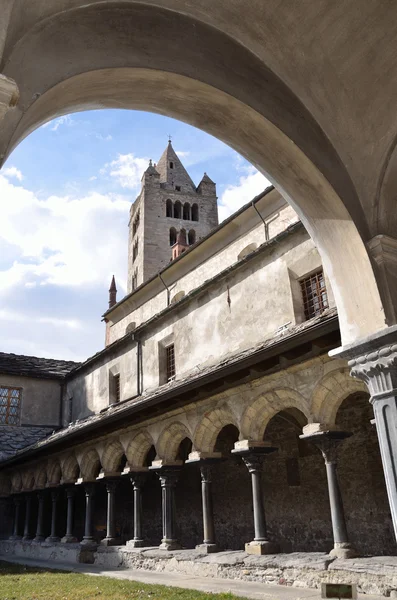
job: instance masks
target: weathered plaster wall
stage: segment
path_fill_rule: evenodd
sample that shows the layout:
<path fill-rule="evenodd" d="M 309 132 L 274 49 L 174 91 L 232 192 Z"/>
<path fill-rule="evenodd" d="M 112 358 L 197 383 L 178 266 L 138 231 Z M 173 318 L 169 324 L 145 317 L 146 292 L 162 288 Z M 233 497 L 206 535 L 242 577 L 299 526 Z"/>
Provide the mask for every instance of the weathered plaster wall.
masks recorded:
<path fill-rule="evenodd" d="M 26 377 L 22 377 L 14 375 L 0 375 L 0 385 L 22 388 L 21 415 L 20 425 L 26 425 L 49 426 L 59 426 L 60 422 L 60 410 L 61 384 L 59 381 Z"/>

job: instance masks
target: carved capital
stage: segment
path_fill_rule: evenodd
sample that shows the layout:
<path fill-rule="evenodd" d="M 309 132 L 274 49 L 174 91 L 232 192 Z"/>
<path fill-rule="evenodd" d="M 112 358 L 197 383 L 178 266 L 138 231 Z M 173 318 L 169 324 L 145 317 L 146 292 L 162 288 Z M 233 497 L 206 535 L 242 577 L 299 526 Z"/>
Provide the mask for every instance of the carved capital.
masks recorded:
<path fill-rule="evenodd" d="M 143 486 L 145 482 L 147 477 L 147 473 L 143 472 L 130 472 L 129 474 L 130 480 L 134 490 L 137 489 L 141 489 Z"/>
<path fill-rule="evenodd" d="M 111 479 L 113 480 L 107 480 L 106 483 L 106 489 L 109 495 L 110 494 L 115 493 L 117 487 L 119 482 L 117 480 Z"/>
<path fill-rule="evenodd" d="M 257 472 L 261 472 L 263 463 L 263 460 L 264 456 L 259 454 L 248 454 L 244 456 L 242 456 L 242 458 L 250 474 L 253 473 Z"/>
<path fill-rule="evenodd" d="M 351 376 L 360 379 L 366 383 L 371 395 L 371 400 L 397 394 L 397 344 L 392 344 L 350 360 L 349 364 Z"/>
<path fill-rule="evenodd" d="M 93 483 L 86 483 L 85 485 L 84 483 L 84 488 L 86 497 L 91 497 L 94 495 L 95 489 L 95 484 Z"/>
<path fill-rule="evenodd" d="M 179 469 L 168 469 L 170 470 L 164 469 L 166 470 L 160 470 L 158 474 L 159 476 L 160 481 L 163 488 L 170 487 L 175 487 L 177 483 L 179 476 Z"/>
<path fill-rule="evenodd" d="M 322 431 L 309 434 L 305 434 L 298 436 L 304 440 L 313 443 L 322 453 L 325 463 L 328 464 L 332 463 L 337 464 L 337 453 L 340 442 L 352 435 L 350 432 L 338 431 L 332 430 L 330 431 Z"/>
<path fill-rule="evenodd" d="M 212 470 L 210 464 L 201 464 L 200 466 L 201 480 L 204 483 L 211 484 L 212 482 Z"/>

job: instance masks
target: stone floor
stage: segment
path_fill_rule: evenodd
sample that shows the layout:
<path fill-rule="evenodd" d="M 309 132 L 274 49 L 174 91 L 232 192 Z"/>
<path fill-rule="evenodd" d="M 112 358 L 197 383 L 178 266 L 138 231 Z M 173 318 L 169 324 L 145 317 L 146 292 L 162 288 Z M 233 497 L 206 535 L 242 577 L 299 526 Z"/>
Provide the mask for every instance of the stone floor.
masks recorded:
<path fill-rule="evenodd" d="M 249 555 L 242 551 L 225 551 L 214 554 L 205 554 L 195 550 L 182 550 L 169 552 L 153 548 L 134 549 L 127 546 L 101 547 L 95 552 L 82 552 L 79 544 L 35 544 L 23 542 L 0 541 L 0 558 L 24 561 L 41 560 L 58 568 L 60 564 L 67 564 L 71 568 L 75 568 L 78 563 L 92 563 L 94 569 L 106 572 L 123 572 L 131 569 L 135 572 L 154 572 L 165 576 L 195 578 L 217 580 L 222 579 L 241 583 L 254 582 L 261 584 L 278 585 L 303 589 L 308 588 L 319 589 L 322 582 L 345 583 L 355 583 L 359 593 L 388 596 L 397 594 L 397 556 L 379 557 L 366 557 L 354 559 L 334 559 L 323 553 L 297 553 L 260 556 Z"/>

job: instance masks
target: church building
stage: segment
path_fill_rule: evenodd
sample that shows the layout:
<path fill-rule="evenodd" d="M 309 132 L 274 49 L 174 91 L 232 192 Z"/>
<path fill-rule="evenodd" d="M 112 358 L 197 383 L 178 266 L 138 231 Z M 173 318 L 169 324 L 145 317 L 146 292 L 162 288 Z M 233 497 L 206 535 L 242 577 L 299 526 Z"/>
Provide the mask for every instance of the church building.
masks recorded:
<path fill-rule="evenodd" d="M 118 300 L 116 280 L 111 281 L 108 306 L 103 315 L 106 329 L 105 346 L 82 364 L 0 353 L 0 499 L 2 506 L 0 554 L 48 557 L 101 564 L 141 565 L 145 556 L 154 562 L 153 546 L 165 557 L 182 548 L 195 549 L 200 557 L 223 550 L 240 551 L 245 571 L 253 567 L 246 557 L 300 552 L 320 553 L 327 569 L 331 561 L 363 555 L 396 555 L 392 523 L 369 393 L 362 382 L 350 376 L 346 360 L 329 358 L 329 352 L 340 345 L 339 325 L 332 289 L 317 249 L 294 211 L 271 186 L 218 225 L 216 185 L 206 173 L 196 187 L 170 142 L 156 165 L 151 161 L 142 177 L 141 191 L 130 210 L 128 248 L 128 294 Z"/>

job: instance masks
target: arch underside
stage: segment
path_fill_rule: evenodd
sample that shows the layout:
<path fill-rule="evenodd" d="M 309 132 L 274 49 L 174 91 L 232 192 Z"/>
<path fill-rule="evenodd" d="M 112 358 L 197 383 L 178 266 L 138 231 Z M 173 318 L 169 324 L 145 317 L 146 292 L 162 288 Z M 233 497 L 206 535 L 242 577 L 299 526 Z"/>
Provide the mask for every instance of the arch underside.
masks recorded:
<path fill-rule="evenodd" d="M 7 55 L 3 74 L 15 79 L 20 89 L 20 100 L 17 107 L 9 112 L 2 128 L 0 154 L 6 157 L 23 138 L 41 124 L 57 116 L 86 109 L 123 108 L 151 111 L 178 119 L 204 130 L 222 140 L 244 156 L 273 182 L 297 211 L 317 246 L 332 284 L 339 312 L 343 343 L 348 343 L 385 327 L 386 318 L 374 274 L 363 240 L 369 237 L 364 215 L 351 180 L 337 153 L 317 122 L 298 98 L 264 63 L 240 44 L 220 31 L 188 16 L 157 7 L 128 2 L 114 2 L 111 6 L 101 3 L 65 11 L 34 26 Z"/>

